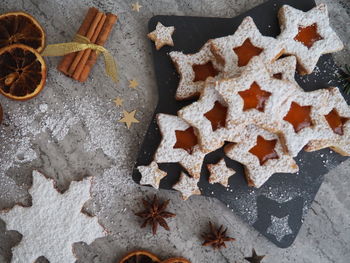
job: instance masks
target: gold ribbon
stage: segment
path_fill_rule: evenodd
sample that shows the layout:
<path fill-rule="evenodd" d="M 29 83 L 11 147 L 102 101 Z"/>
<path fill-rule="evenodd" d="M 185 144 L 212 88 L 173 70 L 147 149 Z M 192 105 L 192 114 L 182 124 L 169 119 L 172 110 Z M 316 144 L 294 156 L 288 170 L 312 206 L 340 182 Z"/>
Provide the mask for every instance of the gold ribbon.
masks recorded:
<path fill-rule="evenodd" d="M 67 54 L 76 52 L 88 49 L 91 49 L 97 52 L 97 54 L 102 53 L 104 57 L 105 67 L 106 74 L 111 78 L 112 78 L 114 82 L 118 82 L 117 66 L 113 57 L 109 52 L 109 51 L 102 46 L 91 43 L 89 39 L 81 35 L 77 34 L 72 42 L 56 44 L 48 45 L 42 53 L 41 56 L 63 56 Z"/>

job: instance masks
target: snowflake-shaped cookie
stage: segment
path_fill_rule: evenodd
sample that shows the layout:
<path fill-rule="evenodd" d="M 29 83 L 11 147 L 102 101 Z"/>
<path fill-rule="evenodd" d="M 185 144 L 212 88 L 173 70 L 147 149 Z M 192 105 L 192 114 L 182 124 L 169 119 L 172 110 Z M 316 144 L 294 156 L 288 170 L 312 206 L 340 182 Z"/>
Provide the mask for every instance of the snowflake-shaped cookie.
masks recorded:
<path fill-rule="evenodd" d="M 284 48 L 282 43 L 274 38 L 265 36 L 260 33 L 252 18 L 248 16 L 244 18 L 240 25 L 233 35 L 223 37 L 211 40 L 211 49 L 217 58 L 217 59 L 224 67 L 223 71 L 226 77 L 230 77 L 235 76 L 244 70 L 245 67 L 253 57 L 257 56 L 261 58 L 264 63 L 270 63 L 279 58 L 282 53 Z"/>
<path fill-rule="evenodd" d="M 43 256 L 52 263 L 73 262 L 76 260 L 72 251 L 72 244 L 81 241 L 88 243 L 92 242 L 97 238 L 105 236 L 104 230 L 98 222 L 97 217 L 89 217 L 81 212 L 83 205 L 90 197 L 90 189 L 91 183 L 89 178 L 79 182 L 73 182 L 68 190 L 63 195 L 56 191 L 51 180 L 46 179 L 43 175 L 36 171 L 33 171 L 33 185 L 29 191 L 32 197 L 32 206 L 28 208 L 17 206 L 6 213 L 0 213 L 0 217 L 5 221 L 9 229 L 14 229 L 21 233 L 23 237 L 19 245 L 14 248 L 13 257 L 12 262 L 33 262 L 39 257 Z"/>
<path fill-rule="evenodd" d="M 202 151 L 206 153 L 211 152 L 221 147 L 225 141 L 235 142 L 236 138 L 240 131 L 240 128 L 235 125 L 232 125 L 232 121 L 227 113 L 227 104 L 221 95 L 216 91 L 215 86 L 217 85 L 217 81 L 211 78 L 207 80 L 201 96 L 199 100 L 182 109 L 177 114 L 198 131 L 198 138 Z"/>
<path fill-rule="evenodd" d="M 210 49 L 210 43 L 206 43 L 197 53 L 191 54 L 185 54 L 181 52 L 175 51 L 169 53 L 170 56 L 179 74 L 180 78 L 179 84 L 176 93 L 176 99 L 179 100 L 187 99 L 196 96 L 200 94 L 204 86 L 205 80 L 209 77 L 219 77 L 222 69 L 222 66 L 216 62 L 215 56 L 212 53 Z"/>
<path fill-rule="evenodd" d="M 228 182 L 230 177 L 236 173 L 236 171 L 234 169 L 227 167 L 226 163 L 224 159 L 221 159 L 218 163 L 214 164 L 207 164 L 207 167 L 210 173 L 209 180 L 209 182 L 210 184 L 219 183 L 226 187 L 228 186 Z"/>
<path fill-rule="evenodd" d="M 158 22 L 156 26 L 156 29 L 148 34 L 148 38 L 155 42 L 155 45 L 157 50 L 161 49 L 164 45 L 174 46 L 174 44 L 172 39 L 172 35 L 175 29 L 175 27 L 174 26 L 166 27 L 159 22 Z"/>
<path fill-rule="evenodd" d="M 329 100 L 327 106 L 326 112 L 323 112 L 323 116 L 321 118 L 321 126 L 327 138 L 323 140 L 316 140 L 309 142 L 305 149 L 305 150 L 309 152 L 319 150 L 323 148 L 330 147 L 335 151 L 345 156 L 350 156 L 350 107 L 344 99 L 338 88 L 330 88 L 329 91 L 331 95 Z"/>
<path fill-rule="evenodd" d="M 159 128 L 162 135 L 162 140 L 155 154 L 154 161 L 158 163 L 175 163 L 179 162 L 194 178 L 199 178 L 200 176 L 202 165 L 205 155 L 200 149 L 195 129 L 188 124 L 183 120 L 177 116 L 165 114 L 158 114 L 157 119 Z"/>
<path fill-rule="evenodd" d="M 195 195 L 200 195 L 201 193 L 198 186 L 199 178 L 198 179 L 191 177 L 187 176 L 186 174 L 182 172 L 180 175 L 179 181 L 173 186 L 173 190 L 174 189 L 180 192 L 183 200 L 187 200 L 190 196 Z"/>
<path fill-rule="evenodd" d="M 219 81 L 215 88 L 227 102 L 228 108 L 227 119 L 229 119 L 232 125 L 255 124 L 271 131 L 274 132 L 278 131 L 278 122 L 276 119 L 276 113 L 280 111 L 281 104 L 291 94 L 297 90 L 293 83 L 273 78 L 267 70 L 264 64 L 260 58 L 258 57 L 253 58 L 240 77 Z"/>
<path fill-rule="evenodd" d="M 245 166 L 245 175 L 249 185 L 259 188 L 261 186 L 275 173 L 294 173 L 298 171 L 298 167 L 294 160 L 290 155 L 286 153 L 279 137 L 275 134 L 269 132 L 254 125 L 248 125 L 244 131 L 242 131 L 242 135 L 241 142 L 234 144 L 230 144 L 225 147 L 225 153 L 231 159 L 239 162 Z"/>
<path fill-rule="evenodd" d="M 158 167 L 157 163 L 153 161 L 147 166 L 138 166 L 137 168 L 141 174 L 142 175 L 140 183 L 142 185 L 150 185 L 157 189 L 159 188 L 160 180 L 166 176 L 168 174 L 167 173 L 163 171 Z"/>
<path fill-rule="evenodd" d="M 302 74 L 310 74 L 314 69 L 321 55 L 323 54 L 335 52 L 343 49 L 344 45 L 330 26 L 327 7 L 325 4 L 320 4 L 307 12 L 304 12 L 287 5 L 284 5 L 279 11 L 278 15 L 281 29 L 281 33 L 277 39 L 284 43 L 285 53 L 296 56 L 298 63 L 298 71 Z"/>

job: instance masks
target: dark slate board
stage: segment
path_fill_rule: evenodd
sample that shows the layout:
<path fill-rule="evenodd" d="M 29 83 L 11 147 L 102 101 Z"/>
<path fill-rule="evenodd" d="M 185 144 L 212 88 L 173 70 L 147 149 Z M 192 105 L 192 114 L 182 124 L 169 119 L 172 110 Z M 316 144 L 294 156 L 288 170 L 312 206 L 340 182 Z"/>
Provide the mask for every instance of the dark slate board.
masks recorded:
<path fill-rule="evenodd" d="M 301 152 L 296 159 L 301 171 L 297 174 L 275 174 L 259 189 L 249 188 L 244 178 L 242 165 L 225 157 L 227 165 L 235 169 L 237 173 L 229 179 L 230 187 L 226 188 L 218 184 L 212 185 L 208 183 L 209 172 L 204 164 L 199 185 L 203 195 L 217 198 L 227 205 L 227 207 L 242 217 L 242 219 L 255 228 L 269 240 L 281 248 L 285 248 L 291 245 L 295 239 L 305 216 L 327 172 L 332 168 L 340 164 L 345 158 L 327 149 L 312 153 Z M 154 114 L 161 113 L 176 114 L 178 110 L 192 102 L 191 100 L 178 102 L 174 98 L 179 79 L 168 55 L 169 51 L 178 50 L 187 53 L 197 52 L 204 43 L 209 39 L 233 34 L 245 16 L 251 15 L 263 35 L 275 36 L 279 34 L 277 11 L 284 3 L 305 11 L 315 6 L 315 2 L 311 0 L 298 1 L 294 0 L 274 0 L 263 4 L 235 18 L 213 18 L 169 16 L 156 16 L 149 20 L 149 31 L 153 31 L 158 21 L 167 26 L 175 26 L 176 30 L 173 36 L 175 47 L 163 47 L 160 51 L 156 51 L 152 42 L 154 63 L 159 91 L 159 102 Z M 324 55 L 319 61 L 317 70 L 312 74 L 306 77 L 296 76 L 297 81 L 307 91 L 338 85 L 335 73 L 338 69 L 330 55 Z M 153 160 L 153 156 L 161 140 L 161 136 L 155 118 L 153 118 L 139 153 L 133 176 L 134 181 L 139 183 L 141 176 L 136 167 L 140 165 L 147 165 Z M 169 175 L 161 181 L 160 188 L 171 189 L 178 179 L 182 168 L 177 163 L 159 164 L 161 169 L 165 170 Z M 215 163 L 224 156 L 222 148 L 207 155 L 203 164 Z M 350 102 L 349 95 L 346 99 Z"/>

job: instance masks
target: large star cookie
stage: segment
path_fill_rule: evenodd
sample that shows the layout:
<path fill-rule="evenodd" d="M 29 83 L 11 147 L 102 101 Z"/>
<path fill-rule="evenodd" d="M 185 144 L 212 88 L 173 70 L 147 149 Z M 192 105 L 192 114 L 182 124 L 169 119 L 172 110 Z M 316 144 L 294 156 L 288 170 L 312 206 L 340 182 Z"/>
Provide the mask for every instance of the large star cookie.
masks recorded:
<path fill-rule="evenodd" d="M 335 52 L 343 49 L 344 45 L 336 34 L 329 25 L 328 11 L 326 4 L 320 4 L 307 12 L 304 12 L 287 5 L 284 5 L 279 11 L 278 15 L 281 28 L 281 33 L 277 39 L 284 43 L 285 53 L 288 54 L 295 55 L 298 62 L 298 71 L 302 74 L 310 74 L 314 69 L 321 55 L 323 54 Z"/>
<path fill-rule="evenodd" d="M 197 53 L 191 54 L 183 54 L 182 52 L 174 51 L 169 53 L 170 56 L 179 74 L 180 78 L 179 84 L 176 93 L 176 99 L 180 100 L 187 99 L 199 95 L 202 90 L 204 86 L 205 80 L 209 77 L 219 77 L 222 69 L 222 66 L 216 62 L 215 56 L 212 53 L 210 49 L 210 43 L 206 43 Z"/>
<path fill-rule="evenodd" d="M 73 262 L 76 260 L 72 251 L 72 243 L 83 241 L 89 244 L 97 238 L 105 236 L 104 230 L 98 222 L 97 217 L 90 217 L 82 213 L 81 210 L 84 204 L 90 197 L 90 192 L 91 182 L 89 178 L 79 182 L 73 182 L 68 190 L 63 195 L 56 191 L 51 180 L 46 179 L 43 175 L 36 171 L 33 171 L 33 184 L 29 192 L 32 197 L 32 206 L 27 208 L 19 206 L 15 207 L 7 213 L 0 213 L 1 218 L 5 221 L 9 229 L 14 229 L 20 232 L 23 236 L 22 241 L 14 249 L 12 262 L 33 262 L 39 257 L 43 256 L 52 263 Z"/>
<path fill-rule="evenodd" d="M 234 144 L 230 144 L 225 147 L 225 152 L 228 157 L 243 164 L 245 168 L 245 175 L 249 185 L 259 188 L 261 186 L 275 173 L 294 173 L 298 171 L 298 167 L 294 160 L 290 155 L 286 153 L 279 137 L 275 134 L 269 132 L 254 125 L 248 125 L 243 132 L 241 142 Z"/>
<path fill-rule="evenodd" d="M 316 140 L 309 142 L 305 149 L 305 150 L 309 152 L 318 150 L 323 148 L 330 147 L 335 151 L 345 156 L 350 156 L 350 108 L 344 99 L 338 88 L 330 88 L 329 91 L 331 94 L 328 104 L 328 108 L 321 118 L 323 130 L 324 133 L 327 134 L 326 139 L 320 140 Z"/>
<path fill-rule="evenodd" d="M 252 18 L 248 16 L 244 18 L 240 25 L 233 35 L 223 37 L 211 40 L 211 49 L 217 58 L 217 59 L 224 67 L 223 71 L 226 77 L 230 77 L 235 76 L 244 70 L 245 67 L 253 57 L 258 56 L 262 59 L 264 63 L 270 63 L 276 60 L 283 52 L 284 48 L 282 43 L 274 38 L 265 36 L 260 33 Z"/>
<path fill-rule="evenodd" d="M 203 162 L 205 155 L 200 149 L 195 129 L 189 125 L 183 120 L 177 116 L 162 114 L 158 114 L 157 119 L 159 128 L 162 135 L 162 140 L 155 154 L 154 161 L 158 163 L 175 163 L 179 162 L 188 172 L 191 175 L 195 178 L 199 178 L 201 171 Z"/>
<path fill-rule="evenodd" d="M 156 26 L 156 29 L 148 34 L 148 38 L 155 42 L 155 45 L 157 50 L 161 49 L 164 45 L 174 46 L 174 44 L 172 39 L 172 35 L 175 29 L 175 27 L 174 26 L 166 27 L 159 22 L 158 22 Z"/>
<path fill-rule="evenodd" d="M 163 171 L 158 167 L 157 163 L 153 161 L 147 166 L 138 166 L 137 168 L 141 174 L 142 177 L 141 178 L 140 184 L 143 185 L 150 185 L 157 189 L 159 188 L 160 180 L 166 176 L 168 174 L 167 173 Z"/>
<path fill-rule="evenodd" d="M 180 192 L 183 200 L 187 200 L 190 196 L 195 195 L 200 195 L 201 193 L 198 186 L 199 178 L 195 178 L 187 176 L 186 174 L 182 172 L 180 175 L 179 181 L 173 186 L 173 190 L 174 189 Z"/>
<path fill-rule="evenodd" d="M 227 167 L 226 163 L 224 159 L 221 159 L 218 163 L 214 164 L 207 164 L 207 167 L 210 173 L 209 180 L 209 182 L 210 184 L 219 183 L 226 187 L 228 186 L 228 182 L 230 177 L 236 173 L 234 169 Z"/>

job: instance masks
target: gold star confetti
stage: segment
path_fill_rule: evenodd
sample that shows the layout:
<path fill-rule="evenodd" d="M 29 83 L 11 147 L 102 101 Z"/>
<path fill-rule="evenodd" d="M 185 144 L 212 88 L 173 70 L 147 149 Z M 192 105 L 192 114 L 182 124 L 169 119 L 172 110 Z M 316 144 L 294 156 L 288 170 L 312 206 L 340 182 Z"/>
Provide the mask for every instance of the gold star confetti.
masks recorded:
<path fill-rule="evenodd" d="M 118 107 L 123 105 L 123 99 L 119 97 L 118 97 L 114 99 L 114 102 L 116 105 Z"/>
<path fill-rule="evenodd" d="M 124 110 L 123 109 L 123 113 L 124 117 L 123 118 L 119 120 L 119 122 L 123 122 L 126 123 L 128 129 L 130 129 L 130 128 L 133 122 L 134 123 L 139 123 L 139 122 L 135 117 L 136 110 L 135 110 L 131 112 L 130 113 Z"/>
<path fill-rule="evenodd" d="M 139 12 L 142 7 L 137 1 L 136 3 L 132 4 L 132 10 L 138 12 Z"/>
<path fill-rule="evenodd" d="M 135 88 L 139 86 L 139 83 L 134 79 L 133 79 L 129 81 L 129 88 Z"/>

